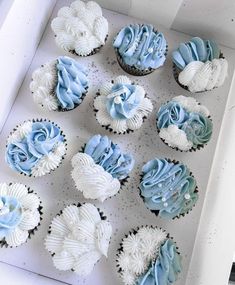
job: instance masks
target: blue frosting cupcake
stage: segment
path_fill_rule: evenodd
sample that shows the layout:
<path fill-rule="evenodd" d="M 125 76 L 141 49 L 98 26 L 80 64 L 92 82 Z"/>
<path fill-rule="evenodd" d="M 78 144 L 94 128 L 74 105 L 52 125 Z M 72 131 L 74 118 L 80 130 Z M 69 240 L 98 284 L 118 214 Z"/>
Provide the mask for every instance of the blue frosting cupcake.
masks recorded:
<path fill-rule="evenodd" d="M 34 101 L 48 111 L 67 111 L 72 110 L 81 104 L 88 90 L 88 80 L 87 76 L 88 72 L 84 67 L 75 60 L 67 56 L 61 56 L 55 61 L 46 64 L 39 68 L 33 73 L 32 77 L 33 79 L 30 85 L 30 89 L 33 94 Z"/>
<path fill-rule="evenodd" d="M 168 219 L 178 218 L 188 213 L 195 205 L 198 199 L 196 180 L 186 165 L 178 162 L 162 159 L 155 158 L 144 165 L 142 169 L 142 175 L 140 185 L 140 194 L 143 199 L 146 206 L 149 209 L 158 216 Z"/>
<path fill-rule="evenodd" d="M 57 168 L 62 161 L 66 152 L 66 140 L 64 134 L 56 124 L 47 120 L 29 120 L 17 126 L 9 136 L 7 142 L 7 146 L 5 156 L 6 161 L 11 168 L 19 173 L 29 176 L 39 177 L 49 173 Z"/>
<path fill-rule="evenodd" d="M 71 174 L 76 186 L 78 190 L 82 192 L 85 198 L 92 199 L 97 199 L 102 202 L 109 197 L 114 196 L 120 189 L 122 184 L 125 182 L 133 168 L 134 162 L 132 155 L 123 152 L 119 146 L 111 141 L 107 136 L 95 135 L 87 142 L 83 151 L 76 154 L 72 159 L 72 165 L 73 169 Z"/>
<path fill-rule="evenodd" d="M 122 28 L 115 38 L 113 43 L 116 53 L 118 61 L 121 67 L 127 72 L 133 75 L 145 75 L 150 73 L 164 64 L 166 58 L 167 48 L 167 43 L 165 39 L 163 34 L 155 30 L 153 26 L 148 24 L 132 24 L 123 28 Z"/>
<path fill-rule="evenodd" d="M 169 146 L 178 150 L 183 151 L 191 151 L 203 148 L 210 140 L 212 135 L 213 127 L 212 121 L 209 115 L 209 110 L 204 106 L 191 97 L 186 97 L 182 95 L 174 97 L 171 101 L 161 106 L 157 114 L 157 127 L 159 134 L 160 138 Z"/>
<path fill-rule="evenodd" d="M 182 270 L 181 258 L 176 245 L 166 232 L 156 227 L 144 226 L 131 232 L 123 238 L 122 242 L 117 254 L 117 268 L 124 285 L 166 285 L 173 284 L 178 278 L 178 276 Z"/>

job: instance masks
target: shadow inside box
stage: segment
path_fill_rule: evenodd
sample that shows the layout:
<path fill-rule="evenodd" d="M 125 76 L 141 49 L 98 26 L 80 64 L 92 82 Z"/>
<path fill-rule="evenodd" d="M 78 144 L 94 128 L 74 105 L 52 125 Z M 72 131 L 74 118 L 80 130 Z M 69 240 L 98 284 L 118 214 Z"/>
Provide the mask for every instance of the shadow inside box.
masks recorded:
<path fill-rule="evenodd" d="M 230 275 L 229 280 L 229 281 L 233 283 L 230 284 L 235 284 L 235 263 L 233 263 L 232 266 Z"/>

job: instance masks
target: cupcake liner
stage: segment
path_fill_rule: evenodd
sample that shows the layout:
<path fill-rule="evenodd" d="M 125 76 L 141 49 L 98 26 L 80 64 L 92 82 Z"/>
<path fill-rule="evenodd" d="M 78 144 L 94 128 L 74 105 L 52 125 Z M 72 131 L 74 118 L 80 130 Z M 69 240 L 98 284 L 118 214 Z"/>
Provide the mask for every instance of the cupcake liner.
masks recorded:
<path fill-rule="evenodd" d="M 180 217 L 183 217 L 190 213 L 196 205 L 196 203 L 195 203 L 192 208 L 185 213 L 180 214 L 177 216 L 171 219 L 168 220 L 171 220 L 180 219 Z M 149 209 L 146 205 L 146 208 L 156 216 L 158 217 L 159 215 L 159 210 L 153 210 Z M 180 162 L 176 160 L 166 159 L 169 163 L 170 163 L 178 164 L 182 162 Z M 145 204 L 144 198 L 141 193 L 141 189 L 140 186 L 138 186 L 139 191 L 139 195 L 144 203 Z M 139 181 L 139 185 L 142 181 L 144 175 L 142 174 L 141 173 Z M 198 193 L 199 192 L 197 184 L 194 191 L 194 193 Z M 191 171 L 190 172 L 190 176 L 194 178 L 196 182 L 196 180 L 195 177 Z"/>
<path fill-rule="evenodd" d="M 81 55 L 77 54 L 75 50 L 71 50 L 69 51 L 70 53 L 81 57 L 85 57 L 93 55 L 99 52 L 102 47 L 106 44 L 108 38 L 108 34 L 107 34 L 105 39 L 105 43 L 102 45 L 94 49 L 87 55 Z"/>
<path fill-rule="evenodd" d="M 180 83 L 178 79 L 179 75 L 179 74 L 182 70 L 181 69 L 177 67 L 175 63 L 174 62 L 172 67 L 173 71 L 173 75 L 175 80 L 178 84 L 180 87 L 189 92 L 192 93 L 198 94 L 212 91 L 213 90 L 219 88 L 217 87 L 212 88 L 214 89 L 201 91 L 195 92 L 191 92 L 188 88 L 188 87 Z M 221 52 L 219 58 L 224 58 L 223 54 Z"/>
<path fill-rule="evenodd" d="M 64 155 L 61 157 L 61 161 L 55 169 L 51 169 L 50 172 L 38 177 L 43 177 L 43 176 L 51 174 L 51 172 L 55 171 L 62 163 L 62 162 L 64 159 L 67 152 L 67 140 L 65 135 L 63 131 L 56 123 L 48 119 L 44 119 L 40 118 L 42 119 L 31 119 L 23 121 L 21 124 L 16 125 L 16 126 L 10 133 L 7 138 L 7 141 L 12 134 L 13 133 L 23 124 L 29 121 L 32 121 L 33 123 L 38 122 L 50 122 L 61 130 L 60 131 L 61 134 L 64 138 L 65 147 L 66 151 Z M 18 171 L 12 169 L 14 172 L 28 177 L 32 177 L 37 178 L 31 174 L 28 175 L 22 172 L 18 172 Z M 6 146 L 7 149 L 8 144 L 7 142 Z"/>
<path fill-rule="evenodd" d="M 42 219 L 43 221 L 42 215 L 43 217 L 43 209 L 42 202 L 40 198 L 37 193 L 33 191 L 29 186 L 28 188 L 26 184 L 25 186 L 26 186 L 28 190 L 28 194 L 30 194 L 32 193 L 37 195 L 40 201 L 40 203 L 38 209 L 40 216 L 40 221 L 36 227 L 35 228 L 28 231 L 29 235 L 26 241 L 23 243 L 15 247 L 11 246 L 10 246 L 6 243 L 5 239 L 1 240 L 0 241 L 0 247 L 3 248 L 15 248 L 25 244 L 33 237 L 36 231 L 38 231 L 38 228 L 41 224 Z M 8 185 L 10 186 L 14 183 L 10 183 Z"/>

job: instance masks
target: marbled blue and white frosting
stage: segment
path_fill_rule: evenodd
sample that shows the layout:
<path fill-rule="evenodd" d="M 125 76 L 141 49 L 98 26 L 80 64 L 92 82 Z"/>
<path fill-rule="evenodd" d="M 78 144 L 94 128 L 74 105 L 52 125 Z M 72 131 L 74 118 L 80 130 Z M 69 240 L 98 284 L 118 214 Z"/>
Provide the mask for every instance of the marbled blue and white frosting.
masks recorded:
<path fill-rule="evenodd" d="M 193 208 L 198 199 L 198 195 L 196 191 L 196 182 L 187 166 L 181 163 L 177 163 L 171 162 L 165 159 L 158 159 L 156 158 L 146 163 L 142 168 L 143 176 L 141 179 L 140 188 L 142 198 L 143 197 L 146 207 L 161 217 L 171 219 L 185 214 Z"/>
<path fill-rule="evenodd" d="M 134 166 L 134 160 L 132 155 L 123 152 L 119 146 L 111 141 L 107 136 L 95 135 L 87 143 L 83 153 L 79 152 L 73 157 L 72 162 L 73 169 L 72 173 L 72 177 L 78 190 L 82 192 L 85 198 L 94 199 L 98 199 L 103 202 L 106 199 L 116 194 L 119 190 L 121 186 L 120 181 L 128 177 Z"/>
<path fill-rule="evenodd" d="M 181 262 L 181 258 L 173 241 L 167 237 L 167 234 L 160 229 L 146 226 L 138 229 L 133 233 L 131 233 L 122 240 L 122 248 L 118 254 L 117 260 L 117 264 L 122 280 L 125 285 L 167 285 L 172 284 L 177 280 L 178 276 L 182 270 Z"/>
<path fill-rule="evenodd" d="M 125 76 L 118 76 L 112 82 L 105 82 L 101 87 L 99 91 L 99 95 L 95 98 L 94 102 L 94 106 L 96 110 L 96 117 L 98 122 L 103 126 L 107 126 L 111 130 L 118 133 L 124 133 L 130 130 L 135 130 L 140 128 L 143 123 L 143 119 L 149 115 L 152 111 L 153 107 L 150 99 L 146 97 L 146 93 L 144 89 L 139 85 L 131 84 L 131 80 Z"/>
<path fill-rule="evenodd" d="M 165 53 L 166 55 L 167 44 L 163 34 L 155 31 L 152 25 L 144 24 L 142 25 L 138 24 L 135 24 L 123 27 L 116 37 L 113 44 L 114 48 L 116 48 L 119 54 L 127 65 L 135 67 L 142 70 L 150 68 L 156 69 L 164 64 L 166 58 Z"/>
<path fill-rule="evenodd" d="M 36 194 L 32 193 L 28 193 L 28 190 L 26 186 L 18 183 L 8 185 L 5 183 L 1 183 L 0 186 L 0 243 L 7 244 L 8 246 L 15 247 L 25 242 L 29 235 L 29 231 L 34 229 L 38 225 L 40 221 L 40 217 L 39 208 L 40 201 Z"/>
<path fill-rule="evenodd" d="M 5 156 L 6 161 L 12 169 L 20 173 L 24 173 L 25 175 L 37 177 L 44 175 L 57 168 L 61 161 L 66 151 L 65 140 L 60 129 L 54 123 L 44 120 L 46 121 L 27 121 L 21 125 L 20 125 L 9 135 L 7 143 L 7 148 Z"/>
<path fill-rule="evenodd" d="M 179 48 L 172 53 L 172 58 L 174 63 L 181 71 L 178 76 L 179 83 L 188 88 L 189 92 L 201 92 L 214 89 L 212 88 L 220 87 L 224 82 L 228 72 L 228 63 L 226 59 L 220 57 L 220 49 L 214 41 L 210 40 L 204 40 L 198 37 L 194 37 L 188 42 L 184 43 L 180 43 Z"/>
<path fill-rule="evenodd" d="M 187 151 L 191 149 L 196 149 L 208 143 L 212 135 L 212 131 L 213 127 L 211 119 L 209 117 L 209 112 L 207 108 L 200 104 L 193 98 L 180 95 L 181 96 L 174 97 L 171 101 L 160 107 L 160 108 L 157 114 L 157 128 L 160 130 L 159 134 L 162 139 L 171 147 L 176 148 L 183 151 Z"/>
<path fill-rule="evenodd" d="M 30 85 L 30 88 L 33 93 L 34 100 L 39 104 L 44 107 L 49 111 L 54 110 L 71 110 L 80 105 L 86 92 L 87 92 L 88 86 L 87 70 L 80 64 L 75 60 L 67 56 L 61 56 L 56 60 L 44 65 L 35 71 L 32 76 L 33 80 Z"/>

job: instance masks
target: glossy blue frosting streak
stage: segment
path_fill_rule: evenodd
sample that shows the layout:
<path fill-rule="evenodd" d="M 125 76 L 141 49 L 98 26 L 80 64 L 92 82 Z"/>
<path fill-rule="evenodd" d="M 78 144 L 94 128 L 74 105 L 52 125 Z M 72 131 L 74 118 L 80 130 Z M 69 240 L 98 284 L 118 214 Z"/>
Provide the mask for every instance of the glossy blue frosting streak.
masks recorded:
<path fill-rule="evenodd" d="M 85 147 L 84 153 L 85 153 L 91 156 L 96 164 L 98 164 L 103 167 L 105 171 L 109 172 L 114 178 L 121 180 L 127 177 L 132 169 L 134 165 L 134 161 L 133 157 L 129 154 L 124 154 L 118 145 L 113 143 L 107 136 L 95 135 L 88 142 Z"/>
<path fill-rule="evenodd" d="M 32 168 L 37 164 L 39 160 L 42 156 L 47 155 L 56 147 L 59 142 L 63 142 L 64 138 L 61 134 L 60 129 L 55 125 L 50 122 L 44 121 L 46 122 L 34 122 L 32 126 L 32 131 L 24 138 L 20 142 L 16 142 L 8 144 L 6 153 L 5 157 L 7 162 L 11 168 L 17 171 L 30 175 Z"/>
<path fill-rule="evenodd" d="M 8 196 L 0 196 L 0 201 L 2 205 L 1 209 L 0 210 L 0 240 L 4 239 L 11 231 L 15 229 L 15 228 L 20 222 L 22 218 L 22 210 L 21 206 L 19 202 L 16 198 Z"/>
<path fill-rule="evenodd" d="M 67 56 L 63 56 L 58 58 L 57 62 L 57 72 L 58 82 L 56 88 L 56 95 L 58 99 L 60 106 L 64 109 L 72 109 L 78 105 L 82 102 L 82 95 L 85 93 L 88 86 L 87 72 L 82 65 L 78 64 L 75 60 Z"/>
<path fill-rule="evenodd" d="M 143 173 L 143 177 L 140 184 L 141 194 L 144 198 L 145 204 L 150 210 L 159 211 L 159 216 L 170 219 L 178 216 L 181 214 L 187 213 L 195 204 L 198 198 L 198 194 L 194 192 L 196 188 L 196 183 L 195 179 L 191 175 L 189 169 L 183 164 L 179 163 L 175 164 L 164 159 L 153 159 L 145 164 L 142 169 Z"/>
<path fill-rule="evenodd" d="M 113 46 L 118 49 L 118 51 L 123 60 L 127 65 L 134 66 L 141 69 L 152 68 L 157 68 L 163 65 L 166 58 L 165 56 L 167 45 L 166 41 L 162 33 L 155 32 L 152 25 L 143 24 L 145 25 L 134 24 L 124 27 L 118 34 L 114 41 Z"/>
<path fill-rule="evenodd" d="M 150 266 L 149 270 L 144 274 L 139 277 L 136 283 L 136 285 L 171 285 L 172 283 L 176 282 L 178 275 L 182 270 L 181 261 L 180 255 L 178 253 L 175 245 L 173 241 L 169 239 L 167 239 L 164 244 L 160 247 L 159 255 L 154 264 Z"/>
<path fill-rule="evenodd" d="M 141 97 L 139 96 L 139 92 L 136 92 L 136 85 L 118 83 L 114 85 L 113 86 L 111 92 L 107 97 L 106 106 L 108 112 L 112 118 L 121 120 L 122 119 L 128 119 L 133 117 L 135 113 L 136 109 L 139 105 L 141 101 Z M 120 99 L 120 103 L 115 101 L 117 98 Z"/>
<path fill-rule="evenodd" d="M 219 58 L 220 54 L 220 52 L 219 48 L 216 43 L 212 40 L 204 40 L 198 37 L 194 37 L 188 42 L 184 43 L 180 43 L 179 48 L 172 53 L 173 62 L 177 65 L 178 68 L 183 69 L 189 63 L 193 61 L 200 61 L 205 62 L 208 60 L 212 61 L 215 58 Z"/>

